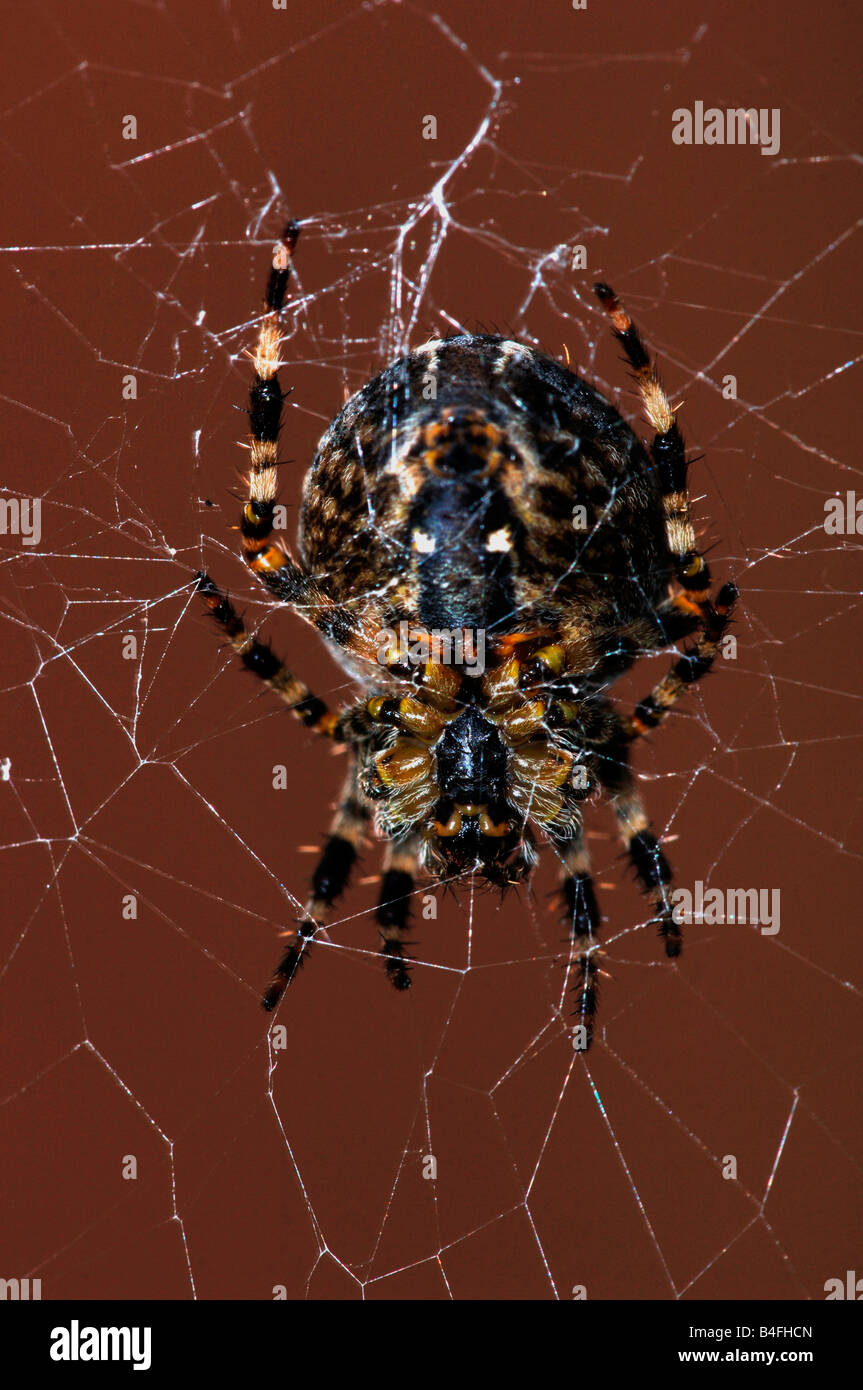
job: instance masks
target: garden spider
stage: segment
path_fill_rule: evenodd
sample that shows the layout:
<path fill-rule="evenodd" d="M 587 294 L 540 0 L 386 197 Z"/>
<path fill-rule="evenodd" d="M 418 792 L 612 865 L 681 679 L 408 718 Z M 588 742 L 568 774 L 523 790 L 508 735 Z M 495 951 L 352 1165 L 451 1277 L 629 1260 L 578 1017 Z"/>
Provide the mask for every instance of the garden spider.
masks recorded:
<path fill-rule="evenodd" d="M 594 788 L 607 793 L 638 882 L 649 897 L 667 956 L 677 957 L 683 944 L 671 903 L 671 872 L 648 820 L 630 768 L 630 749 L 712 665 L 738 593 L 729 582 L 711 599 L 709 571 L 690 524 L 684 444 L 671 406 L 634 325 L 608 285 L 593 287 L 630 364 L 654 436 L 648 450 L 598 390 L 535 349 L 490 333 L 433 340 L 399 359 L 347 401 L 324 435 L 305 479 L 296 560 L 273 534 L 282 402 L 279 323 L 300 228 L 292 222 L 276 245 L 253 362 L 248 493 L 240 524 L 244 561 L 271 593 L 314 625 L 364 692 L 358 702 L 335 714 L 249 632 L 229 600 L 203 571 L 196 578 L 203 598 L 247 668 L 260 677 L 310 729 L 348 749 L 350 768 L 304 911 L 262 1000 L 268 1011 L 276 1006 L 344 888 L 370 821 L 387 844 L 377 917 L 387 973 L 398 990 L 411 984 L 403 936 L 416 877 L 423 872 L 439 884 L 476 875 L 501 888 L 527 878 L 537 858 L 535 827 L 556 850 L 564 869 L 562 892 L 574 951 L 580 1046 L 590 1045 L 597 995 L 599 914 L 582 829 L 581 803 Z M 666 647 L 697 634 L 631 716 L 619 715 L 606 696 L 607 687 L 642 654 Z"/>

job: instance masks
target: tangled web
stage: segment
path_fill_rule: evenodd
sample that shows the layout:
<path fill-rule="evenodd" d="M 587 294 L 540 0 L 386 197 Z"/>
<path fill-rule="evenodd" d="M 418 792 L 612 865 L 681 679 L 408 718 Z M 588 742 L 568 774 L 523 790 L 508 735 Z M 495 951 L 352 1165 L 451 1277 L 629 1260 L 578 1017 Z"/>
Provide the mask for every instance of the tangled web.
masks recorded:
<path fill-rule="evenodd" d="M 41 499 L 41 536 L 2 535 L 0 766 L 3 912 L 3 1178 L 9 1209 L 2 1276 L 41 1278 L 43 1297 L 441 1297 L 816 1298 L 853 1264 L 862 1147 L 846 1102 L 860 1065 L 858 938 L 847 909 L 860 859 L 859 692 L 851 673 L 860 613 L 857 535 L 825 532 L 825 499 L 853 492 L 858 463 L 847 434 L 860 333 L 839 288 L 852 275 L 859 224 L 849 209 L 861 170 L 821 73 L 803 105 L 788 71 L 747 61 L 746 16 L 641 15 L 638 7 L 485 20 L 450 3 L 431 11 L 393 0 L 292 13 L 234 1 L 215 12 L 203 3 L 132 9 L 105 26 L 88 10 L 38 12 L 40 68 L 12 73 L 1 148 L 14 196 L 4 207 L 3 262 L 15 354 L 4 372 L 5 500 Z M 571 362 L 641 428 L 635 400 L 589 286 L 600 275 L 623 293 L 684 412 L 697 524 L 716 576 L 734 576 L 743 594 L 735 647 L 635 758 L 638 779 L 681 886 L 780 892 L 781 925 L 693 922 L 679 966 L 665 962 L 602 805 L 585 813 L 607 951 L 595 1047 L 575 1052 L 553 855 L 517 897 L 415 895 L 410 994 L 388 990 L 376 955 L 376 846 L 273 1022 L 256 1004 L 279 950 L 275 931 L 295 921 L 343 769 L 219 648 L 191 584 L 203 564 L 311 687 L 337 706 L 352 689 L 304 624 L 275 610 L 241 566 L 234 532 L 247 360 L 272 239 L 290 214 L 304 223 L 286 332 L 283 496 L 292 540 L 302 471 L 340 402 L 403 349 L 462 326 L 497 328 Z M 678 148 L 670 140 L 672 110 L 695 102 L 783 109 L 782 150 Z M 648 691 L 669 659 L 641 663 L 614 692 L 625 707 Z"/>

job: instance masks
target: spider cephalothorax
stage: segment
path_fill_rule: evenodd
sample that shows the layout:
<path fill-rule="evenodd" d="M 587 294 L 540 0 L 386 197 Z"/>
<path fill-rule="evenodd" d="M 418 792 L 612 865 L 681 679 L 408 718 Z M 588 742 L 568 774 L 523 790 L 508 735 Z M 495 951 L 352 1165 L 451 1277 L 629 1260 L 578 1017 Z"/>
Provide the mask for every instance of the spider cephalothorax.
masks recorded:
<path fill-rule="evenodd" d="M 423 671 L 424 686 L 400 699 L 375 696 L 365 706 L 370 717 L 398 731 L 383 748 L 360 760 L 359 781 L 364 794 L 377 803 L 377 827 L 383 837 L 395 840 L 418 835 L 420 865 L 439 878 L 451 879 L 469 873 L 479 874 L 503 887 L 524 878 L 536 860 L 530 821 L 561 839 L 570 839 L 579 827 L 578 805 L 590 791 L 585 764 L 578 764 L 579 749 L 566 725 L 575 717 L 575 706 L 556 699 L 551 687 L 519 689 L 519 675 L 525 668 L 513 657 L 504 657 L 482 680 L 461 676 L 457 668 L 427 664 Z"/>
<path fill-rule="evenodd" d="M 530 874 L 539 839 L 555 847 L 564 868 L 563 896 L 576 953 L 579 1015 L 588 1046 L 596 998 L 598 912 L 582 832 L 582 802 L 594 791 L 608 794 L 636 874 L 650 896 L 668 955 L 678 955 L 682 939 L 671 909 L 669 868 L 647 820 L 629 768 L 629 749 L 712 664 L 737 593 L 730 584 L 711 600 L 710 578 L 689 519 L 685 453 L 674 415 L 636 331 L 610 289 L 595 288 L 631 363 L 654 435 L 649 451 L 600 392 L 561 365 L 526 345 L 486 333 L 435 340 L 401 357 L 348 401 L 325 433 L 305 481 L 296 561 L 272 535 L 281 401 L 278 323 L 298 232 L 293 223 L 276 247 L 251 390 L 251 472 L 241 527 L 245 560 L 270 591 L 314 624 L 364 693 L 355 704 L 336 716 L 245 629 L 231 604 L 203 573 L 198 578 L 205 600 L 246 663 L 312 728 L 347 747 L 351 762 L 342 800 L 312 886 L 311 900 L 263 1002 L 273 1008 L 346 881 L 369 822 L 388 845 L 378 916 L 388 970 L 399 989 L 410 984 L 402 937 L 417 873 L 443 883 L 475 874 L 502 888 Z M 607 698 L 607 687 L 642 654 L 680 641 L 697 635 L 631 717 L 620 717 Z"/>

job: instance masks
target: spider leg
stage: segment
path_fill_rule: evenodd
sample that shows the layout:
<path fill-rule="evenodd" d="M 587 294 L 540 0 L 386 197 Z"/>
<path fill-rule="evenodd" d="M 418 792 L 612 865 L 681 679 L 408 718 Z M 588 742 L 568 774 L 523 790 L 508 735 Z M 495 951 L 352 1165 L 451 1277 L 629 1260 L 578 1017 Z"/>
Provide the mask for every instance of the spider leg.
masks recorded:
<path fill-rule="evenodd" d="M 708 597 L 710 579 L 708 565 L 697 549 L 690 517 L 687 478 L 688 463 L 683 439 L 677 424 L 675 412 L 660 382 L 656 368 L 631 318 L 612 289 L 605 284 L 596 283 L 593 290 L 611 321 L 615 336 L 621 344 L 634 371 L 636 383 L 647 418 L 655 432 L 650 451 L 662 493 L 668 547 L 674 566 L 677 580 L 687 592 L 687 598 L 696 610 Z"/>
<path fill-rule="evenodd" d="M 247 631 L 241 618 L 226 595 L 221 592 L 205 572 L 199 571 L 196 577 L 197 586 L 212 616 L 224 630 L 244 665 L 280 696 L 294 714 L 309 728 L 337 742 L 345 742 L 345 736 L 341 730 L 338 716 L 331 712 L 324 701 L 312 693 L 302 680 L 285 668 L 268 645 L 260 642 Z"/>
<path fill-rule="evenodd" d="M 305 958 L 317 930 L 327 922 L 330 907 L 346 888 L 368 820 L 368 812 L 358 792 L 353 768 L 345 783 L 342 797 L 332 822 L 327 840 L 312 878 L 311 893 L 302 918 L 296 929 L 286 933 L 289 944 L 262 997 L 262 1005 L 267 1012 L 275 1009 Z"/>
<path fill-rule="evenodd" d="M 662 494 L 667 543 L 676 578 L 684 592 L 673 600 L 676 607 L 703 620 L 709 600 L 710 572 L 706 561 L 698 550 L 690 516 L 690 506 L 687 485 L 688 460 L 674 410 L 660 382 L 656 368 L 631 318 L 612 289 L 598 282 L 593 289 L 611 321 L 615 335 L 623 347 L 634 374 L 646 415 L 655 432 L 650 449 Z"/>
<path fill-rule="evenodd" d="M 632 740 L 655 728 L 689 687 L 709 672 L 716 657 L 721 639 L 729 624 L 737 596 L 736 585 L 727 582 L 720 590 L 715 603 L 706 605 L 703 618 L 703 626 L 695 644 L 684 649 L 680 657 L 673 663 L 665 676 L 637 706 L 634 714 L 624 721 L 624 729 L 627 739 Z"/>
<path fill-rule="evenodd" d="M 376 915 L 382 939 L 381 954 L 384 958 L 388 977 L 395 988 L 402 991 L 410 988 L 411 982 L 402 934 L 406 930 L 410 913 L 410 904 L 418 870 L 417 842 L 410 840 L 399 846 L 387 845 L 383 876 Z"/>
<path fill-rule="evenodd" d="M 248 567 L 279 601 L 292 604 L 302 616 L 331 636 L 334 607 L 323 583 L 307 572 L 290 555 L 281 541 L 274 539 L 274 516 L 277 500 L 278 447 L 283 402 L 291 392 L 282 392 L 279 380 L 281 336 L 279 322 L 292 270 L 293 254 L 299 235 L 299 224 L 291 220 L 273 249 L 273 259 L 265 296 L 266 314 L 262 317 L 255 347 L 247 354 L 253 365 L 253 380 L 248 398 L 250 469 L 247 476 L 248 498 L 243 508 L 240 525 L 243 557 Z"/>
<path fill-rule="evenodd" d="M 673 887 L 672 871 L 654 833 L 630 769 L 626 729 L 622 724 L 619 737 L 610 742 L 611 747 L 597 756 L 596 768 L 599 779 L 608 793 L 621 837 L 641 889 L 651 901 L 660 937 L 664 942 L 666 955 L 672 959 L 681 953 L 683 944 L 680 926 L 673 916 L 674 908 L 671 898 Z"/>
<path fill-rule="evenodd" d="M 737 598 L 737 588 L 732 582 L 722 586 L 714 605 L 710 600 L 711 578 L 709 568 L 698 548 L 691 520 L 687 482 L 688 460 L 674 410 L 662 386 L 655 367 L 634 324 L 612 289 L 599 282 L 593 288 L 606 313 L 635 373 L 636 382 L 648 420 L 656 431 L 650 449 L 662 494 L 665 519 L 666 541 L 676 580 L 683 592 L 670 599 L 668 607 L 683 617 L 690 614 L 701 631 L 695 646 L 688 648 L 646 700 L 639 705 L 627 728 L 628 737 L 634 738 L 656 725 L 685 689 L 710 669 Z"/>
<path fill-rule="evenodd" d="M 590 861 L 580 829 L 571 840 L 555 842 L 562 857 L 565 874 L 561 886 L 561 894 L 565 905 L 571 940 L 578 952 L 575 964 L 577 975 L 575 987 L 577 998 L 574 1014 L 578 1024 L 584 1028 L 582 1052 L 588 1050 L 592 1042 L 594 1018 L 597 1004 L 600 955 L 598 936 L 601 919 L 590 871 Z"/>
<path fill-rule="evenodd" d="M 310 579 L 291 558 L 280 543 L 273 540 L 274 514 L 277 497 L 278 443 L 285 394 L 280 387 L 278 372 L 281 366 L 279 316 L 284 304 L 300 227 L 291 221 L 274 247 L 272 264 L 265 299 L 267 311 L 261 321 L 256 346 L 249 354 L 255 370 L 249 397 L 249 451 L 248 500 L 244 506 L 241 520 L 242 552 L 247 565 L 278 598 L 291 602 L 306 598 Z"/>
<path fill-rule="evenodd" d="M 591 683 L 599 690 L 605 689 L 647 653 L 661 650 L 689 636 L 699 628 L 699 619 L 690 613 L 685 613 L 676 607 L 673 599 L 666 599 L 655 611 L 652 617 L 641 617 L 621 628 L 605 634 L 602 657 L 598 660 L 591 674 Z"/>
<path fill-rule="evenodd" d="M 277 500 L 278 449 L 283 403 L 289 393 L 282 390 L 279 380 L 281 336 L 280 319 L 293 267 L 293 254 L 299 235 L 299 224 L 291 221 L 275 244 L 265 299 L 266 312 L 261 318 L 255 347 L 247 354 L 253 365 L 253 379 L 249 394 L 249 469 L 245 481 L 248 493 L 239 524 L 243 559 L 250 570 L 278 601 L 286 603 L 337 647 L 350 651 L 358 660 L 377 670 L 382 622 L 375 608 L 359 614 L 335 601 L 327 578 L 312 574 L 290 555 L 284 542 L 273 533 Z M 210 610 L 218 610 L 217 592 L 204 575 L 197 576 L 213 597 Z M 274 664 L 261 657 L 268 669 Z M 297 687 L 306 688 L 292 677 Z"/>

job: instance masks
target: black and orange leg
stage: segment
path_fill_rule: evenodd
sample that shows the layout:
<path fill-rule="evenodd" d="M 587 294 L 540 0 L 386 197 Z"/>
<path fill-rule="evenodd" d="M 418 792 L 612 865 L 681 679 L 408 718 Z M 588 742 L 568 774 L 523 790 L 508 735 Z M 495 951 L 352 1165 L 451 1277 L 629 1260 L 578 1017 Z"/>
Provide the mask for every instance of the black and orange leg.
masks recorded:
<path fill-rule="evenodd" d="M 583 1029 L 577 1050 L 586 1051 L 591 1045 L 597 1004 L 601 954 L 598 937 L 601 920 L 590 869 L 589 859 L 580 831 L 570 841 L 556 843 L 562 857 L 565 873 L 561 889 L 571 941 L 576 953 L 574 965 L 576 976 L 574 991 L 576 995 L 575 1026 Z"/>
<path fill-rule="evenodd" d="M 274 516 L 278 493 L 277 475 L 279 464 L 278 452 L 283 403 L 289 393 L 282 390 L 279 379 L 281 335 L 280 319 L 292 270 L 293 254 L 299 235 L 299 224 L 293 221 L 287 225 L 281 238 L 275 244 L 265 298 L 266 312 L 261 321 L 255 347 L 247 354 L 255 370 L 249 396 L 249 438 L 250 467 L 247 478 L 248 498 L 244 506 L 240 526 L 243 558 L 250 569 L 278 600 L 293 604 L 307 620 L 325 627 L 324 611 L 332 606 L 322 587 L 291 558 L 282 542 L 274 538 Z"/>
<path fill-rule="evenodd" d="M 404 934 L 409 924 L 410 908 L 418 870 L 416 845 L 409 841 L 401 846 L 388 846 L 376 915 L 382 940 L 381 954 L 384 958 L 387 975 L 394 987 L 400 991 L 407 990 L 411 986 L 409 959 L 405 952 Z"/>
<path fill-rule="evenodd" d="M 608 687 L 645 655 L 662 650 L 692 635 L 700 627 L 700 618 L 677 608 L 671 598 L 659 605 L 652 616 L 643 616 L 629 623 L 625 627 L 606 632 L 601 643 L 602 654 L 598 658 L 591 674 L 591 679 L 599 689 Z M 583 624 L 583 618 L 579 615 L 578 622 Z"/>
<path fill-rule="evenodd" d="M 679 956 L 682 946 L 682 936 L 679 925 L 674 919 L 672 872 L 649 821 L 629 764 L 630 743 L 625 720 L 619 720 L 617 735 L 596 751 L 595 766 L 600 783 L 608 796 L 617 822 L 619 833 L 640 887 L 650 900 L 653 907 L 655 921 L 669 957 Z"/>
<path fill-rule="evenodd" d="M 338 716 L 331 711 L 323 700 L 313 694 L 305 684 L 282 664 L 268 645 L 259 641 L 247 631 L 241 618 L 227 596 L 221 592 L 205 572 L 199 571 L 196 577 L 197 586 L 211 615 L 223 630 L 246 668 L 254 673 L 286 703 L 289 708 L 307 727 L 337 742 L 345 743 Z"/>
<path fill-rule="evenodd" d="M 697 547 L 690 516 L 690 505 L 687 484 L 688 460 L 674 410 L 660 382 L 656 368 L 631 318 L 612 289 L 605 284 L 596 283 L 594 290 L 633 369 L 637 386 L 647 418 L 655 432 L 650 450 L 662 496 L 665 519 L 666 540 L 676 579 L 683 591 L 675 600 L 676 606 L 701 618 L 708 600 L 711 580 L 708 566 Z"/>
<path fill-rule="evenodd" d="M 627 739 L 632 740 L 657 727 L 670 710 L 688 689 L 711 670 L 723 636 L 729 626 L 737 594 L 736 585 L 727 582 L 720 590 L 715 602 L 706 605 L 703 615 L 703 625 L 695 644 L 684 649 L 665 676 L 637 706 L 632 716 L 624 720 L 624 728 Z"/>
<path fill-rule="evenodd" d="M 281 366 L 279 317 L 284 304 L 292 267 L 292 258 L 299 234 L 299 225 L 291 221 L 275 246 L 265 299 L 266 313 L 261 321 L 255 348 L 247 354 L 253 363 L 254 377 L 249 396 L 249 450 L 248 499 L 243 510 L 241 525 L 243 557 L 253 573 L 281 600 L 292 601 L 303 598 L 307 579 L 280 544 L 273 539 L 275 506 L 277 501 L 278 446 L 283 402 L 287 394 L 281 390 L 278 373 Z"/>
<path fill-rule="evenodd" d="M 693 619 L 702 632 L 695 646 L 687 650 L 636 714 L 630 729 L 631 738 L 653 726 L 650 718 L 661 709 L 670 708 L 685 688 L 709 670 L 737 597 L 737 588 L 729 582 L 722 587 L 714 604 L 710 600 L 711 577 L 708 565 L 696 544 L 687 485 L 688 460 L 674 410 L 662 386 L 655 367 L 634 324 L 613 290 L 600 282 L 593 287 L 633 370 L 646 415 L 655 432 L 649 449 L 662 495 L 667 547 L 676 580 L 682 590 L 669 601 L 666 622 L 674 641 L 672 614 L 676 613 L 681 620 Z M 665 705 L 650 703 L 653 698 L 668 701 Z M 646 714 L 638 727 L 642 707 Z"/>
<path fill-rule="evenodd" d="M 327 923 L 332 905 L 346 888 L 360 849 L 368 821 L 368 811 L 357 789 L 353 770 L 346 781 L 342 798 L 331 825 L 329 834 L 312 878 L 311 892 L 303 916 L 295 927 L 283 933 L 288 945 L 262 998 L 262 1005 L 268 1012 L 276 1008 L 288 986 L 307 957 L 316 932 Z"/>
<path fill-rule="evenodd" d="M 652 905 L 654 921 L 669 958 L 680 956 L 683 943 L 680 926 L 674 917 L 674 906 L 672 902 L 673 881 L 672 870 L 660 847 L 632 778 L 629 774 L 612 797 L 612 804 L 621 837 L 641 889 Z"/>
<path fill-rule="evenodd" d="M 688 462 L 675 411 L 660 382 L 656 368 L 631 318 L 612 289 L 603 283 L 596 283 L 594 290 L 633 369 L 636 383 L 647 419 L 655 431 L 650 450 L 663 500 L 667 545 L 677 579 L 684 591 L 682 608 L 698 613 L 709 595 L 710 577 L 708 566 L 698 550 L 691 521 L 687 482 Z"/>

